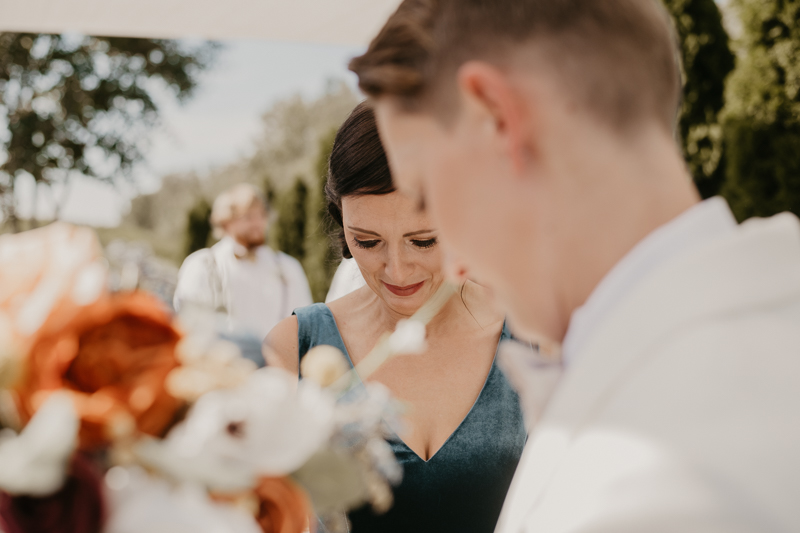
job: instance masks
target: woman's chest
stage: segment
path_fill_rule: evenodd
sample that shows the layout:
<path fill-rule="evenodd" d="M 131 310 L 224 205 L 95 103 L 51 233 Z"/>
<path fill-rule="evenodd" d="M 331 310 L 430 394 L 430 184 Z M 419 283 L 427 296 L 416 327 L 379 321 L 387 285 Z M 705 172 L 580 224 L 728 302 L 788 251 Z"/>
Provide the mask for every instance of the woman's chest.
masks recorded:
<path fill-rule="evenodd" d="M 375 372 L 369 379 L 386 385 L 405 406 L 404 428 L 394 428 L 412 451 L 424 459 L 433 456 L 459 427 L 479 399 L 492 368 L 500 332 L 452 338 L 447 343 L 439 339 L 432 339 L 425 353 L 417 355 L 403 355 L 394 357 Z M 364 357 L 354 356 L 355 364 Z"/>
<path fill-rule="evenodd" d="M 365 510 L 350 516 L 357 531 L 378 531 L 386 533 L 414 531 L 419 533 L 451 531 L 472 531 L 489 533 L 493 530 L 509 485 L 525 443 L 526 436 L 517 398 L 499 371 L 494 367 L 486 381 L 484 390 L 466 418 L 438 451 L 426 461 L 399 438 L 390 439 L 390 444 L 404 471 L 403 482 L 394 490 L 395 504 L 388 514 L 377 516 Z"/>

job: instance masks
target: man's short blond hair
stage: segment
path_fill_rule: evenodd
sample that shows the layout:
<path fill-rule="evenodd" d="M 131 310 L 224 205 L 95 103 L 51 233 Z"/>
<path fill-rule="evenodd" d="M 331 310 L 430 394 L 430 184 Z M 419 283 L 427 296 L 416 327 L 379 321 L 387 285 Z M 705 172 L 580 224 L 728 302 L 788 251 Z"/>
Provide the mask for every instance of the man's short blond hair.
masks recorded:
<path fill-rule="evenodd" d="M 215 232 L 215 236 L 221 237 L 224 232 L 224 225 L 247 212 L 250 208 L 259 205 L 268 211 L 268 205 L 263 192 L 253 185 L 248 183 L 239 183 L 226 190 L 216 198 L 213 204 L 210 220 Z"/>

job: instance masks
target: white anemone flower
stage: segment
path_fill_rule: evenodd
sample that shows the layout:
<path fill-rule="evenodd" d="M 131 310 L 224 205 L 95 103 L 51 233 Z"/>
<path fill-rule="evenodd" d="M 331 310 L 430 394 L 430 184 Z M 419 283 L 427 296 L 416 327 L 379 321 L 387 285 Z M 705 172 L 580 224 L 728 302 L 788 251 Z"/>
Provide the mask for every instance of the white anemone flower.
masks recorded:
<path fill-rule="evenodd" d="M 424 322 L 414 319 L 405 319 L 398 322 L 394 331 L 389 338 L 390 349 L 393 354 L 419 354 L 425 351 L 426 347 L 426 326 Z"/>
<path fill-rule="evenodd" d="M 298 382 L 294 375 L 278 368 L 264 368 L 252 373 L 241 387 L 212 391 L 202 396 L 191 409 L 186 419 L 172 430 L 163 444 L 152 441 L 139 449 L 139 453 L 144 459 L 179 479 L 196 481 L 220 491 L 232 491 L 253 487 L 258 476 L 282 476 L 293 472 L 303 465 L 329 438 L 333 429 L 335 398 L 311 382 Z"/>
<path fill-rule="evenodd" d="M 45 496 L 53 493 L 60 489 L 65 480 L 71 456 L 77 445 L 77 438 L 80 425 L 77 413 L 68 394 L 63 392 L 54 392 L 43 404 L 19 435 L 15 435 L 8 429 L 6 437 L 0 436 L 0 489 L 13 495 Z"/>
<path fill-rule="evenodd" d="M 212 501 L 203 486 L 187 483 L 173 485 L 164 480 L 151 476 L 137 468 L 113 467 L 105 477 L 111 506 L 110 519 L 104 530 L 109 533 L 262 533 L 252 514 L 231 504 Z"/>

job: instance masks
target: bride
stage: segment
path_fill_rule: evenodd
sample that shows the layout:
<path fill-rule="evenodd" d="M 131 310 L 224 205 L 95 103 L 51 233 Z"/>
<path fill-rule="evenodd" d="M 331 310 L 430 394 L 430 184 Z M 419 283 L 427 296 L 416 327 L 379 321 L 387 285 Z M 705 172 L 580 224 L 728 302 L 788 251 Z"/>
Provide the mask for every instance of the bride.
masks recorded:
<path fill-rule="evenodd" d="M 428 532 L 492 532 L 526 439 L 518 397 L 494 362 L 499 342 L 510 337 L 502 316 L 492 305 L 483 287 L 465 280 L 458 297 L 453 297 L 427 328 L 427 351 L 422 355 L 395 357 L 368 378 L 383 384 L 409 406 L 404 430 L 391 438 L 389 443 L 404 469 L 403 481 L 395 490 L 395 504 L 386 514 L 376 515 L 367 507 L 349 514 L 355 533 Z M 293 316 L 279 323 L 267 337 L 267 363 L 298 374 L 299 362 L 310 348 L 324 343 L 338 347 L 355 366 L 367 355 L 384 332 L 392 331 L 399 320 L 411 316 L 444 282 L 443 259 L 436 228 L 412 200 L 395 191 L 371 107 L 363 103 L 357 106 L 338 132 L 331 153 L 326 191 L 329 212 L 342 228 L 340 235 L 344 258 L 354 257 L 367 285 L 333 302 L 297 309 Z"/>

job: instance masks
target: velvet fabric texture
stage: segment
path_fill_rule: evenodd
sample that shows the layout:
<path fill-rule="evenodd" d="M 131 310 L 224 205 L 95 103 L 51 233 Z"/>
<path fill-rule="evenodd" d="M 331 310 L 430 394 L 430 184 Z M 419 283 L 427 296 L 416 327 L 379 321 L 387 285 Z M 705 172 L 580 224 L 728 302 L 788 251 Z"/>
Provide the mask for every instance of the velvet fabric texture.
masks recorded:
<path fill-rule="evenodd" d="M 426 462 L 405 444 L 399 436 L 393 435 L 389 442 L 403 470 L 403 481 L 394 490 L 395 505 L 386 513 L 378 516 L 367 506 L 349 514 L 354 533 L 465 533 L 493 533 L 507 492 L 527 438 L 518 396 L 494 361 L 483 388 L 469 413 L 440 449 Z M 326 304 L 315 304 L 295 311 L 298 321 L 299 354 L 301 359 L 310 348 L 319 345 L 331 345 L 341 350 L 352 364 L 332 314 Z M 504 324 L 500 342 L 511 337 Z"/>

